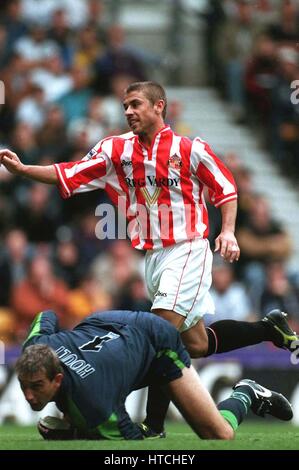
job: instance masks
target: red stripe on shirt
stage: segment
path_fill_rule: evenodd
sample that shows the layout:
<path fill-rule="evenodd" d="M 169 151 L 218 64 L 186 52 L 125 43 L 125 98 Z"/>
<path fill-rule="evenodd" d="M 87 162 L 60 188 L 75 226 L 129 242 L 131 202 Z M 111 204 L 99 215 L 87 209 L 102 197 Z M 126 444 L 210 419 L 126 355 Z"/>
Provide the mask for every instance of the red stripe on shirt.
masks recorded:
<path fill-rule="evenodd" d="M 182 137 L 180 144 L 180 151 L 182 159 L 181 180 L 182 195 L 184 200 L 185 210 L 186 226 L 186 230 L 188 239 L 192 239 L 198 235 L 196 228 L 198 218 L 196 210 L 196 206 L 192 192 L 193 186 L 191 179 L 191 168 L 190 161 L 191 155 L 192 141 L 186 137 Z"/>
<path fill-rule="evenodd" d="M 144 186 L 137 186 L 131 190 L 136 192 L 135 193 L 136 200 L 139 207 L 140 211 L 138 211 L 138 221 L 141 233 L 139 235 L 140 238 L 144 240 L 144 249 L 153 249 L 153 242 L 151 236 L 151 232 L 149 212 L 146 203 L 144 196 L 142 193 L 142 188 L 146 188 L 146 183 L 145 181 L 146 177 L 144 163 L 144 159 L 146 158 L 143 153 L 141 144 L 135 139 L 132 157 L 132 165 L 133 179 L 136 181 L 144 181 Z"/>
<path fill-rule="evenodd" d="M 106 174 L 106 161 L 101 159 L 97 164 L 95 157 L 94 161 L 94 165 L 88 167 L 80 170 L 72 176 L 67 177 L 66 172 L 67 169 L 71 169 L 76 166 L 82 164 L 86 163 L 86 161 L 76 162 L 70 162 L 57 164 L 56 170 L 61 172 L 60 180 L 63 184 L 70 192 L 69 196 L 76 190 L 83 186 L 88 187 L 89 183 L 95 180 L 99 179 Z M 90 187 L 91 190 L 98 189 L 95 187 Z M 62 187 L 60 184 L 60 193 Z"/>
<path fill-rule="evenodd" d="M 160 229 L 160 236 L 163 246 L 166 247 L 174 244 L 175 242 L 173 230 L 173 217 L 170 194 L 169 186 L 161 185 L 161 191 L 158 200 L 158 214 Z M 159 182 L 161 177 L 168 179 L 169 175 L 168 173 L 169 169 L 168 164 L 169 157 L 173 139 L 173 133 L 167 133 L 166 137 L 161 138 L 157 149 L 156 160 L 156 177 Z M 160 208 L 161 204 L 165 207 Z"/>
<path fill-rule="evenodd" d="M 215 164 L 226 179 L 232 184 L 234 188 L 234 192 L 227 194 L 223 194 L 223 189 L 221 185 L 217 182 L 212 172 L 211 172 L 203 165 L 207 172 L 205 172 L 205 177 L 208 179 L 205 183 L 208 187 L 210 189 L 209 194 L 214 193 L 212 199 L 211 197 L 211 202 L 216 206 L 220 205 L 221 201 L 231 196 L 235 195 L 235 198 L 237 198 L 237 189 L 235 181 L 233 176 L 231 172 L 224 164 L 215 154 L 210 147 L 206 142 L 200 140 L 204 147 L 204 149 L 213 159 Z M 202 175 L 202 169 L 198 169 Z"/>

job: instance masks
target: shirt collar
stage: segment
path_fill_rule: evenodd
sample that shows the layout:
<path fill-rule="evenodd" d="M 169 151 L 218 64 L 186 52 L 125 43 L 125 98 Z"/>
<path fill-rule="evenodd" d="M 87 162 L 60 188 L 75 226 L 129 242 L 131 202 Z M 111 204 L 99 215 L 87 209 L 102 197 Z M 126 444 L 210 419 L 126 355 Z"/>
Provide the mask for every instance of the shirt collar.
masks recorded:
<path fill-rule="evenodd" d="M 166 134 L 168 132 L 172 132 L 172 131 L 169 125 L 166 125 L 163 127 L 158 131 L 155 134 L 152 141 L 152 146 L 158 136 L 159 135 Z M 139 136 L 136 136 L 137 139 L 139 143 L 142 147 L 146 147 L 145 146 L 140 139 Z"/>

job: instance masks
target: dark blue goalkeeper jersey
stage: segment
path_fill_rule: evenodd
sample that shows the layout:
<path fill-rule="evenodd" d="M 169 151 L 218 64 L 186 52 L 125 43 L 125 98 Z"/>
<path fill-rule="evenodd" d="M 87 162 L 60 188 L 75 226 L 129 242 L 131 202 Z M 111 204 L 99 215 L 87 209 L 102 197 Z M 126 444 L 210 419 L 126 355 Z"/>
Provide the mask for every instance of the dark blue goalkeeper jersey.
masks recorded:
<path fill-rule="evenodd" d="M 130 419 L 125 409 L 124 403 L 130 392 L 152 383 L 166 383 L 181 376 L 181 368 L 190 366 L 190 358 L 181 341 L 180 336 L 176 329 L 166 321 L 148 312 L 114 311 L 95 313 L 84 320 L 71 331 L 59 331 L 56 314 L 52 311 L 45 311 L 36 316 L 23 348 L 39 343 L 48 345 L 56 352 L 64 368 L 64 377 L 62 385 L 55 399 L 57 406 L 71 421 L 73 425 L 83 435 L 90 438 L 129 439 L 142 438 L 140 430 Z"/>

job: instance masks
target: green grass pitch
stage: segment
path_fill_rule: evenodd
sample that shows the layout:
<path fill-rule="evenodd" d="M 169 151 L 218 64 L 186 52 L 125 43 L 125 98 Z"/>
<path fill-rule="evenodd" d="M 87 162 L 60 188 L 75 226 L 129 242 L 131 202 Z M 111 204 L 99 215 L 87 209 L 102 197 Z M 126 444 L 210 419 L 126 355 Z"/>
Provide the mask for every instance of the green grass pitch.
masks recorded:
<path fill-rule="evenodd" d="M 237 450 L 299 450 L 299 428 L 288 424 L 276 424 L 269 420 L 268 422 L 258 423 L 245 423 L 239 429 L 235 440 L 230 442 L 212 441 L 204 441 L 199 439 L 187 425 L 179 423 L 167 423 L 167 438 L 142 441 L 61 441 L 46 442 L 42 439 L 34 427 L 22 427 L 14 425 L 7 425 L 0 427 L 0 450 L 109 450 L 121 450 L 125 451 L 132 450 Z"/>

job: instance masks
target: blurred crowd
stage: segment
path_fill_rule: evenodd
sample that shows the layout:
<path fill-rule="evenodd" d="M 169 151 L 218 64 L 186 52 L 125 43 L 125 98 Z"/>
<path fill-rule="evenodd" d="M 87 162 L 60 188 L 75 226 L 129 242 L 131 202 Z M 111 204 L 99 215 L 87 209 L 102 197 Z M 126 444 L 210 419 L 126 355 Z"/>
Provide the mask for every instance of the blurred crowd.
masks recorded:
<path fill-rule="evenodd" d="M 203 16 L 206 22 L 205 35 L 206 62 L 209 82 L 219 87 L 230 103 L 237 123 L 250 123 L 260 135 L 262 143 L 270 150 L 274 161 L 289 178 L 296 182 L 299 175 L 299 33 L 299 0 L 210 0 Z"/>
<path fill-rule="evenodd" d="M 128 44 L 122 25 L 109 24 L 105 19 L 105 8 L 100 0 L 8 0 L 0 3 L 0 78 L 5 84 L 5 105 L 0 105 L 0 146 L 12 148 L 25 164 L 50 164 L 57 161 L 78 160 L 102 137 L 127 131 L 121 101 L 123 89 L 132 81 L 150 78 L 150 67 L 161 59 Z M 56 188 L 13 177 L 0 166 L 0 337 L 7 345 L 21 343 L 34 316 L 42 310 L 52 308 L 58 313 L 62 327 L 71 327 L 92 311 L 110 309 L 149 310 L 151 305 L 145 290 L 143 272 L 143 253 L 132 249 L 128 240 L 99 240 L 94 232 L 99 218 L 95 216 L 95 207 L 108 200 L 102 191 L 91 192 L 62 202 Z M 238 119 L 257 115 L 264 124 L 264 133 L 273 147 L 273 156 L 285 165 L 295 165 L 295 154 L 298 150 L 298 108 L 286 100 L 285 90 L 298 72 L 296 40 L 299 31 L 297 22 L 298 2 L 256 1 L 261 11 L 254 16 L 250 2 L 244 1 L 210 1 L 211 11 L 205 16 L 208 25 L 205 35 L 216 34 L 219 39 L 207 42 L 207 64 L 210 78 L 214 84 L 225 89 Z M 240 193 L 237 235 L 243 256 L 235 267 L 215 257 L 213 294 L 218 318 L 249 319 L 261 318 L 269 309 L 278 307 L 289 312 L 293 323 L 299 323 L 299 299 L 298 276 L 289 274 L 286 267 L 292 248 L 287 230 L 272 218 L 268 201 L 254 190 L 250 172 L 240 162 L 237 155 L 230 154 L 222 156 L 235 175 Z M 167 121 L 180 133 L 187 129 L 180 116 L 182 105 L 178 102 L 170 102 Z M 211 225 L 210 244 L 219 233 L 220 214 L 210 206 Z M 221 54 L 216 44 L 223 48 Z"/>

